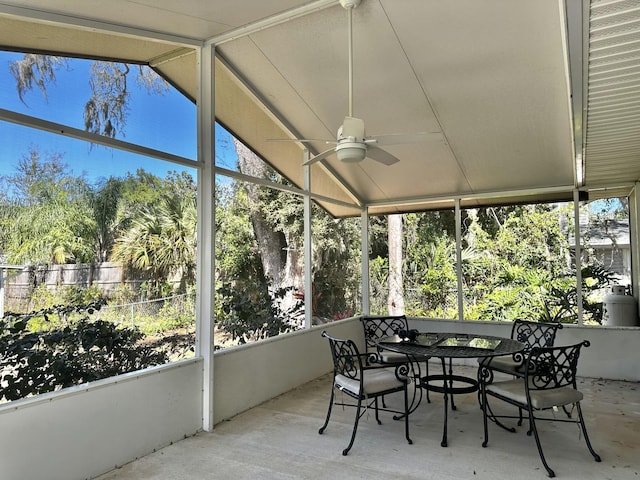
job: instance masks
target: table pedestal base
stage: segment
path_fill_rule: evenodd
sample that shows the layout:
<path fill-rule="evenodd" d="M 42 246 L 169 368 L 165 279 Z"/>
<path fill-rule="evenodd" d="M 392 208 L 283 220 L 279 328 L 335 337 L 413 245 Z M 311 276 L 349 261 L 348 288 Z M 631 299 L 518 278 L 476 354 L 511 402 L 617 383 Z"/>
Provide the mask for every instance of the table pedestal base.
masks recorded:
<path fill-rule="evenodd" d="M 448 413 L 449 398 L 451 397 L 452 407 L 455 411 L 452 395 L 473 393 L 478 391 L 478 384 L 477 379 L 460 375 L 455 375 L 446 372 L 445 362 L 442 358 L 443 370 L 444 374 L 430 375 L 421 378 L 420 387 L 432 392 L 442 393 L 444 398 L 444 419 L 443 434 L 441 446 L 446 448 L 448 444 L 447 435 Z"/>

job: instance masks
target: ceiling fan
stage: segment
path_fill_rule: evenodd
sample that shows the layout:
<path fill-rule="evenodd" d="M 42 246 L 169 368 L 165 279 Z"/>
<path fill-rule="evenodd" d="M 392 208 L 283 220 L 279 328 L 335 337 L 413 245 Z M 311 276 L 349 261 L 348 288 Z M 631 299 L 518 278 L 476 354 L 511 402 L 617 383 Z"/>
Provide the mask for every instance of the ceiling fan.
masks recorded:
<path fill-rule="evenodd" d="M 348 77 L 349 98 L 348 113 L 338 130 L 336 140 L 326 141 L 327 144 L 335 144 L 335 146 L 312 157 L 303 164 L 310 165 L 331 156 L 335 153 L 340 161 L 348 163 L 356 163 L 368 158 L 386 165 L 391 165 L 397 163 L 399 159 L 379 147 L 385 145 L 423 142 L 434 138 L 441 139 L 442 135 L 438 132 L 428 133 L 402 134 L 393 134 L 370 136 L 366 136 L 364 120 L 353 116 L 353 46 L 352 23 L 353 9 L 360 4 L 362 0 L 339 0 L 341 6 L 348 11 Z M 315 140 L 296 139 L 293 141 L 306 142 L 311 142 Z"/>

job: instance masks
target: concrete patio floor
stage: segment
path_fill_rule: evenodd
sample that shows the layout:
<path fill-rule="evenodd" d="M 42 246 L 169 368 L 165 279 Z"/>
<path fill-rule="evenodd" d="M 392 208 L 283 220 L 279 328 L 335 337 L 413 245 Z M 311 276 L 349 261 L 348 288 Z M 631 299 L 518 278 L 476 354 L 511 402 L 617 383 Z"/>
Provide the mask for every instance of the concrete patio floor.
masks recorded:
<path fill-rule="evenodd" d="M 455 479 L 500 480 L 547 478 L 537 452 L 533 437 L 527 437 L 525 425 L 514 434 L 507 432 L 493 424 L 489 424 L 489 446 L 481 448 L 483 436 L 482 417 L 475 394 L 456 396 L 457 410 L 449 414 L 449 447 L 441 447 L 443 412 L 441 395 L 431 393 L 431 403 L 423 402 L 410 418 L 410 434 L 414 445 L 407 444 L 403 434 L 403 422 L 394 421 L 388 413 L 381 413 L 382 425 L 377 425 L 372 411 L 362 417 L 354 446 L 347 457 L 340 454 L 348 442 L 355 410 L 335 407 L 330 424 L 322 436 L 317 433 L 323 422 L 329 397 L 330 379 L 327 375 L 220 424 L 210 433 L 203 432 L 102 475 L 98 480 L 285 479 L 426 479 L 451 480 Z M 598 463 L 593 460 L 576 425 L 556 422 L 539 422 L 542 443 L 548 462 L 558 478 L 570 480 L 619 480 L 640 479 L 640 387 L 638 383 L 581 378 L 578 386 L 585 396 L 582 404 L 591 441 L 602 462 Z M 457 367 L 457 372 L 475 376 L 475 368 Z M 397 395 L 391 402 L 400 404 L 401 396 Z"/>

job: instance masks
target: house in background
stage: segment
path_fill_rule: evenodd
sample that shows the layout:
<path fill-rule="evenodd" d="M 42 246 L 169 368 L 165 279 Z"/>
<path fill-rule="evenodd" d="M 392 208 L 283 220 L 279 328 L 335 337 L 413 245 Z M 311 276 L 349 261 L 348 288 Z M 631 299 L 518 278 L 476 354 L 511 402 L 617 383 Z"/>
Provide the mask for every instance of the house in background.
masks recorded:
<path fill-rule="evenodd" d="M 589 221 L 587 216 L 581 214 L 580 222 L 583 259 L 594 261 L 601 265 L 616 276 L 615 283 L 624 287 L 629 294 L 632 284 L 632 262 L 629 219 L 606 219 L 599 221 Z M 572 257 L 575 258 L 575 236 L 569 235 L 569 243 Z"/>
<path fill-rule="evenodd" d="M 630 288 L 631 284 L 631 255 L 629 225 L 629 219 L 612 219 L 605 220 L 601 223 L 591 223 L 583 233 L 583 237 L 589 251 L 589 256 L 596 260 L 611 272 L 614 272 L 617 278 L 617 284 Z"/>

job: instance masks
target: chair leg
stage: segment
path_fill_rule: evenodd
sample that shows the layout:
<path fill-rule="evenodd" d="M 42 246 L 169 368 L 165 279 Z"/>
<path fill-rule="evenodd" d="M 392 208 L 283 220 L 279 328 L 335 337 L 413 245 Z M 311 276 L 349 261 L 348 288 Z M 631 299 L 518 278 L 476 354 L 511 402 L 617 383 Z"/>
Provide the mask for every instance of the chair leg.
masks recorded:
<path fill-rule="evenodd" d="M 406 382 L 404 390 L 404 410 L 405 432 L 405 436 L 407 440 L 408 444 L 413 444 L 412 440 L 409 435 L 409 412 L 408 389 L 408 382 Z"/>
<path fill-rule="evenodd" d="M 332 386 L 330 398 L 326 417 L 325 421 L 323 425 L 319 430 L 318 434 L 323 434 L 324 431 L 328 425 L 330 418 L 334 401 L 334 397 L 335 387 Z"/>
<path fill-rule="evenodd" d="M 342 451 L 342 456 L 346 456 L 352 447 L 354 443 L 356 435 L 358 425 L 361 414 L 362 399 L 359 397 L 357 405 L 355 419 L 352 434 L 350 441 L 347 447 Z M 376 415 L 377 413 L 377 404 L 376 406 Z"/>
<path fill-rule="evenodd" d="M 482 408 L 483 418 L 484 440 L 483 439 L 482 447 L 486 448 L 488 443 L 488 430 L 487 407 L 487 400 L 486 391 L 483 383 L 480 383 L 479 395 L 481 399 L 480 402 L 481 410 Z"/>
<path fill-rule="evenodd" d="M 594 458 L 596 462 L 601 462 L 601 458 L 594 450 L 591 444 L 587 431 L 586 426 L 581 408 L 579 401 L 576 405 L 578 413 L 579 423 L 587 446 L 590 452 Z"/>
<path fill-rule="evenodd" d="M 426 389 L 421 386 L 421 380 L 422 376 L 418 364 L 410 363 L 411 367 L 408 382 L 406 386 L 408 391 L 411 385 L 411 398 L 407 412 L 402 414 L 393 416 L 393 420 L 399 420 L 405 417 L 404 416 L 412 414 L 418 407 L 421 404 L 423 392 Z M 414 365 L 418 365 L 417 373 L 414 366 Z"/>
<path fill-rule="evenodd" d="M 452 377 L 453 373 L 452 364 L 452 358 L 449 358 L 449 379 L 450 377 L 449 386 L 450 390 L 454 389 L 453 388 L 453 382 Z M 454 399 L 454 395 L 452 394 L 448 396 L 450 396 L 451 408 L 453 411 L 457 410 Z"/>
<path fill-rule="evenodd" d="M 425 375 L 427 379 L 429 375 L 429 371 L 428 358 L 425 362 Z M 429 390 L 427 387 L 426 391 L 426 395 L 427 403 L 431 403 Z"/>
<path fill-rule="evenodd" d="M 503 429 L 511 433 L 516 433 L 515 427 L 510 427 L 501 422 L 488 403 L 484 380 L 479 377 L 478 383 L 479 387 L 478 394 L 478 399 L 481 411 L 483 412 L 483 420 L 486 425 L 488 419 Z M 485 430 L 485 439 L 482 446 L 485 447 L 488 441 L 488 434 Z M 530 432 L 528 432 L 529 436 Z"/>
<path fill-rule="evenodd" d="M 521 426 L 523 422 L 523 409 L 519 407 L 518 409 L 519 413 L 519 418 L 517 424 L 519 426 Z M 529 433 L 530 435 L 530 432 Z"/>
<path fill-rule="evenodd" d="M 532 430 L 534 435 L 535 440 L 539 455 L 549 477 L 555 477 L 555 472 L 550 468 L 545 459 L 540 440 L 535 421 L 534 415 L 532 407 L 528 407 L 529 414 L 530 430 Z"/>
<path fill-rule="evenodd" d="M 486 395 L 483 395 L 483 387 L 487 379 L 484 378 L 484 372 L 482 364 L 478 367 L 477 374 L 477 381 L 478 387 L 477 396 L 479 408 L 484 412 L 483 404 L 487 399 L 483 400 L 483 396 L 486 397 Z"/>

